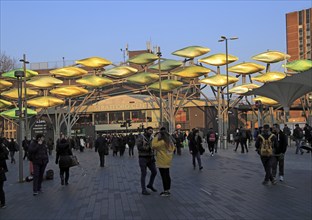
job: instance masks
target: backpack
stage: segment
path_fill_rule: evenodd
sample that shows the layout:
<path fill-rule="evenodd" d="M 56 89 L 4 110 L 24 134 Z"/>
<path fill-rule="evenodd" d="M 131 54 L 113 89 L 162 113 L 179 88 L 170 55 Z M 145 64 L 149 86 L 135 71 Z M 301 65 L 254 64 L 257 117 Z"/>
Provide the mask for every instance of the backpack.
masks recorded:
<path fill-rule="evenodd" d="M 271 139 L 274 135 L 275 134 L 271 134 L 268 139 L 265 139 L 261 134 L 257 137 L 259 137 L 263 140 L 262 141 L 260 148 L 260 155 L 263 156 L 272 156 L 273 154 L 273 141 L 272 143 Z"/>
<path fill-rule="evenodd" d="M 53 180 L 54 176 L 54 171 L 51 169 L 50 169 L 46 171 L 46 180 Z"/>
<path fill-rule="evenodd" d="M 215 133 L 210 133 L 209 138 L 209 142 L 215 142 L 216 141 L 216 137 Z"/>

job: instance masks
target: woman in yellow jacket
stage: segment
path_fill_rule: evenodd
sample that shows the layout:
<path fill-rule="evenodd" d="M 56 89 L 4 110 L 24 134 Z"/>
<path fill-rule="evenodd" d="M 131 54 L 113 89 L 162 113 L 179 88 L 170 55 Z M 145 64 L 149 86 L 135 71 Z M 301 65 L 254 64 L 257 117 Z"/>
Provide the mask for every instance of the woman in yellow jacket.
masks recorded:
<path fill-rule="evenodd" d="M 166 130 L 166 128 L 162 127 L 159 133 L 155 135 L 155 136 L 152 142 L 152 147 L 156 152 L 156 165 L 159 169 L 161 176 L 163 184 L 164 191 L 159 195 L 163 196 L 170 196 L 171 179 L 169 170 L 173 156 L 173 151 L 174 153 L 175 147 L 172 138 Z"/>

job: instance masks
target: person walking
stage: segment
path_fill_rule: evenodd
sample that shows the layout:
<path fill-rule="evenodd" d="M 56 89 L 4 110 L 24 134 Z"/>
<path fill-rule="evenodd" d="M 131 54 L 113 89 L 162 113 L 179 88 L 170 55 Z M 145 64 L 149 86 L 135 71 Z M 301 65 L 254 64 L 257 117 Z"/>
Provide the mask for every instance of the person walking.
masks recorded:
<path fill-rule="evenodd" d="M 151 147 L 152 147 L 153 133 L 153 128 L 149 126 L 145 129 L 144 134 L 139 135 L 137 139 L 136 138 L 136 143 L 138 150 L 139 158 L 139 162 L 141 173 L 141 182 L 142 194 L 145 195 L 150 195 L 146 188 L 150 188 L 153 192 L 157 192 L 157 191 L 153 186 L 154 181 L 157 174 L 157 171 L 155 163 L 154 153 Z M 145 181 L 147 173 L 147 167 L 151 171 L 151 175 L 147 187 Z"/>
<path fill-rule="evenodd" d="M 129 147 L 129 156 L 134 156 L 134 151 L 135 141 L 135 137 L 131 132 L 130 134 L 127 138 L 127 143 Z"/>
<path fill-rule="evenodd" d="M 246 153 L 248 153 L 248 151 L 247 140 L 249 139 L 247 130 L 245 130 L 247 129 L 241 126 L 240 128 L 239 135 L 240 142 L 241 146 L 241 153 L 245 153 L 245 149 L 246 149 Z"/>
<path fill-rule="evenodd" d="M 8 158 L 9 152 L 6 147 L 3 143 L 3 139 L 1 137 L 0 140 L 0 208 L 6 208 L 6 202 L 4 188 L 4 183 L 7 179 L 5 173 L 9 171 L 8 170 L 6 162 L 6 160 L 10 158 Z"/>
<path fill-rule="evenodd" d="M 179 129 L 175 131 L 173 135 L 174 140 L 175 138 L 175 143 L 177 154 L 178 155 L 182 156 L 181 155 L 181 150 L 183 147 L 184 136 L 182 132 Z"/>
<path fill-rule="evenodd" d="M 278 183 L 277 182 L 273 176 L 272 171 L 273 159 L 274 161 L 273 155 L 277 148 L 278 143 L 275 135 L 271 133 L 269 124 L 265 124 L 263 127 L 263 131 L 261 135 L 260 133 L 258 136 L 255 144 L 256 150 L 260 156 L 265 172 L 265 177 L 263 182 L 261 183 L 264 185 L 268 185 L 270 180 L 274 186 Z"/>
<path fill-rule="evenodd" d="M 32 141 L 29 148 L 29 155 L 32 161 L 33 167 L 33 195 L 36 196 L 40 193 L 43 192 L 42 189 L 42 185 L 43 177 L 45 170 L 46 167 L 49 161 L 48 153 L 48 149 L 45 143 L 44 142 L 44 138 L 43 134 L 37 134 L 36 137 L 35 141 Z"/>
<path fill-rule="evenodd" d="M 273 178 L 276 178 L 277 170 L 277 166 L 279 166 L 279 179 L 280 181 L 284 181 L 284 162 L 285 154 L 287 149 L 288 141 L 287 137 L 280 128 L 279 124 L 274 124 L 273 127 L 273 132 L 275 135 L 277 139 L 278 145 L 276 150 L 274 153 L 273 159 L 272 172 Z"/>
<path fill-rule="evenodd" d="M 216 140 L 216 134 L 214 130 L 212 129 L 214 128 L 210 128 L 207 134 L 207 140 L 208 146 L 210 153 L 211 157 L 212 156 L 214 155 L 214 151 Z"/>
<path fill-rule="evenodd" d="M 202 148 L 202 139 L 199 134 L 199 130 L 195 129 L 193 132 L 192 137 L 191 135 L 189 146 L 189 150 L 192 155 L 192 160 L 193 168 L 196 169 L 196 164 L 195 160 L 196 158 L 198 163 L 199 169 L 200 170 L 204 169 L 203 168 L 201 161 L 200 149 Z"/>
<path fill-rule="evenodd" d="M 27 158 L 28 160 L 28 150 L 30 142 L 25 135 L 23 142 L 22 140 L 22 147 L 24 151 L 23 161 L 24 160 Z"/>
<path fill-rule="evenodd" d="M 47 142 L 48 152 L 51 157 L 52 153 L 54 147 L 54 143 L 51 137 L 50 136 Z"/>
<path fill-rule="evenodd" d="M 103 135 L 100 134 L 98 138 L 96 139 L 95 144 L 95 148 L 99 155 L 100 159 L 100 167 L 104 167 L 105 165 L 105 155 L 108 155 L 108 150 L 109 152 L 108 146 L 108 142 L 107 138 L 106 138 L 103 133 Z"/>
<path fill-rule="evenodd" d="M 69 140 L 66 139 L 64 134 L 63 134 L 59 142 L 57 143 L 56 148 L 56 156 L 55 163 L 58 164 L 59 164 L 59 168 L 61 181 L 61 185 L 68 185 L 69 177 L 69 172 L 70 164 L 67 164 L 66 156 L 67 157 L 73 154 L 71 148 L 69 144 Z M 65 173 L 65 177 L 64 179 L 64 175 Z"/>
<path fill-rule="evenodd" d="M 14 157 L 16 150 L 17 152 L 16 144 L 13 138 L 12 138 L 8 140 L 10 141 L 9 142 L 7 147 L 8 147 L 10 153 L 11 163 L 14 164 L 16 163 L 16 161 Z"/>
<path fill-rule="evenodd" d="M 159 132 L 155 137 L 152 142 L 152 147 L 156 152 L 156 168 L 157 166 L 161 175 L 163 186 L 164 191 L 159 194 L 162 196 L 170 196 L 171 181 L 170 172 L 169 168 L 170 169 L 173 156 L 173 153 L 175 149 L 174 143 L 170 135 L 167 131 L 165 127 L 162 127 Z"/>
<path fill-rule="evenodd" d="M 304 135 L 303 132 L 303 128 L 302 130 L 299 126 L 299 124 L 295 124 L 295 128 L 293 132 L 293 137 L 295 141 L 296 145 L 296 150 L 295 152 L 297 155 L 300 150 L 301 154 L 301 156 L 304 152 L 302 148 L 301 149 L 301 144 L 303 140 Z"/>

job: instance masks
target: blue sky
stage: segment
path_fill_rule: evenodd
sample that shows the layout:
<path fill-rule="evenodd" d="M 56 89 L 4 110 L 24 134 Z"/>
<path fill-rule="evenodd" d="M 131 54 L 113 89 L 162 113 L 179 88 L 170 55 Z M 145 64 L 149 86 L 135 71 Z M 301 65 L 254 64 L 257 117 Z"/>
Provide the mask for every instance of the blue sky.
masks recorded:
<path fill-rule="evenodd" d="M 238 36 L 239 40 L 229 41 L 229 53 L 239 57 L 239 62 L 246 61 L 252 61 L 251 57 L 268 49 L 286 52 L 286 28 L 285 13 L 311 8 L 311 1 L 182 1 L 5 1 L 1 0 L 1 27 L 0 50 L 9 56 L 20 59 L 25 52 L 30 63 L 61 61 L 63 56 L 67 60 L 76 60 L 94 56 L 99 56 L 117 63 L 123 60 L 123 53 L 119 50 L 129 44 L 129 50 L 135 50 L 146 49 L 146 41 L 151 41 L 153 46 L 160 46 L 164 58 L 182 59 L 170 54 L 174 51 L 189 46 L 195 45 L 208 47 L 212 50 L 208 55 L 216 53 L 225 53 L 225 44 L 217 42 L 221 35 L 229 37 Z"/>

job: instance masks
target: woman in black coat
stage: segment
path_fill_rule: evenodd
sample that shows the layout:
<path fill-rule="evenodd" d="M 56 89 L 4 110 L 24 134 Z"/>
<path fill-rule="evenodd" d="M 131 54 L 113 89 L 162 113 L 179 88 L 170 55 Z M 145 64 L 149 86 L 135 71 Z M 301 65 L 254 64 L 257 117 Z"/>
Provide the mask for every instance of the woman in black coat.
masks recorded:
<path fill-rule="evenodd" d="M 196 158 L 198 163 L 199 169 L 200 170 L 204 169 L 203 168 L 201 162 L 201 152 L 199 152 L 203 149 L 202 144 L 202 139 L 199 135 L 199 130 L 194 130 L 194 131 L 190 139 L 189 146 L 189 150 L 192 155 L 192 161 L 194 169 L 196 168 L 196 164 L 195 159 Z"/>
<path fill-rule="evenodd" d="M 64 181 L 66 186 L 67 184 L 68 186 L 69 175 L 69 171 L 70 165 L 68 164 L 66 164 L 66 156 L 73 155 L 73 154 L 69 145 L 69 143 L 65 138 L 65 136 L 62 136 L 62 138 L 58 143 L 56 147 L 56 159 L 55 163 L 58 164 L 59 164 L 60 174 L 61 181 L 61 185 L 64 185 Z M 65 174 L 65 180 L 64 177 L 64 172 Z"/>
<path fill-rule="evenodd" d="M 3 188 L 4 184 L 4 181 L 6 181 L 6 177 L 5 173 L 8 172 L 6 161 L 7 158 L 8 160 L 8 155 L 9 153 L 5 146 L 4 146 L 2 142 L 2 137 L 0 140 L 0 208 L 4 208 L 6 207 L 5 202 L 5 193 Z"/>

